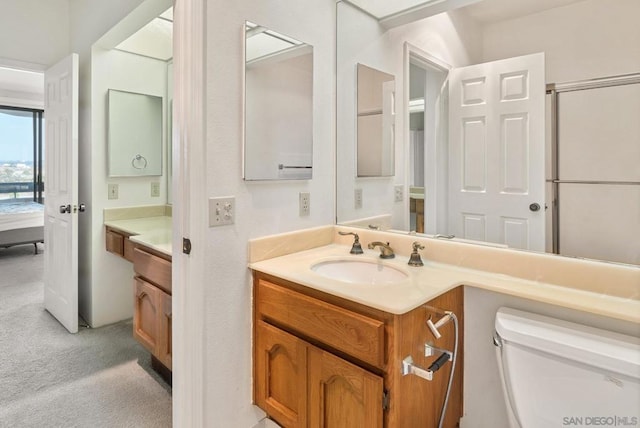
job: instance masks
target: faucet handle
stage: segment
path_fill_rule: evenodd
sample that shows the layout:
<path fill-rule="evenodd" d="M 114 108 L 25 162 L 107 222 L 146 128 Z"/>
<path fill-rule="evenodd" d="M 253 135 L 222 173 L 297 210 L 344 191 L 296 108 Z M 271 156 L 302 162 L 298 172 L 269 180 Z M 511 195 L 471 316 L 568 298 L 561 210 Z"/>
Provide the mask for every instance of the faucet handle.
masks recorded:
<path fill-rule="evenodd" d="M 347 235 L 353 235 L 354 237 L 354 241 L 352 247 L 350 251 L 350 254 L 363 254 L 363 250 L 360 243 L 358 234 L 353 232 L 346 232 L 338 231 L 339 234 L 344 236 Z"/>
<path fill-rule="evenodd" d="M 418 251 L 424 249 L 425 247 L 418 242 L 416 241 L 417 242 L 413 242 L 412 247 L 413 247 L 413 251 L 410 256 L 408 263 L 408 265 L 413 266 L 420 267 L 418 266 L 423 266 L 424 264 Z"/>

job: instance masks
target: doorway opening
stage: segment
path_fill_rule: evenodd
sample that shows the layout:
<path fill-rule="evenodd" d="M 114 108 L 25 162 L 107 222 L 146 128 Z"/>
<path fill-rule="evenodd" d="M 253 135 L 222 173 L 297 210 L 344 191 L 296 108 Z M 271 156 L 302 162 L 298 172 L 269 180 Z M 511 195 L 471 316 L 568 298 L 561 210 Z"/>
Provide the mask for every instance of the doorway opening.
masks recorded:
<path fill-rule="evenodd" d="M 438 230 L 447 230 L 447 218 L 446 213 L 448 185 L 448 83 L 447 79 L 449 66 L 414 47 L 406 46 L 409 55 L 408 80 L 408 109 L 409 163 L 408 167 L 409 181 L 409 218 L 410 230 L 420 233 L 436 234 Z"/>

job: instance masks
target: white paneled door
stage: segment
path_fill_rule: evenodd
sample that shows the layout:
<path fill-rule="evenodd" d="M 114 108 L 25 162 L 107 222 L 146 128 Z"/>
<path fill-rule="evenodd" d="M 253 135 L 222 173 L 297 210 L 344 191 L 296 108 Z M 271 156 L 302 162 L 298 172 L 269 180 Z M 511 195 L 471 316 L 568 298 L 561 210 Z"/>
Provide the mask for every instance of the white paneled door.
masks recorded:
<path fill-rule="evenodd" d="M 46 195 L 45 200 L 45 284 L 44 301 L 45 307 L 70 333 L 78 332 L 78 137 L 78 55 L 73 53 L 45 72 L 46 161 L 45 166 Z"/>
<path fill-rule="evenodd" d="M 545 251 L 545 200 L 544 196 L 545 102 L 544 57 L 541 53 L 454 69 L 449 74 L 450 131 L 449 158 L 449 233 L 461 238 L 505 244 L 510 247 L 540 251 Z"/>

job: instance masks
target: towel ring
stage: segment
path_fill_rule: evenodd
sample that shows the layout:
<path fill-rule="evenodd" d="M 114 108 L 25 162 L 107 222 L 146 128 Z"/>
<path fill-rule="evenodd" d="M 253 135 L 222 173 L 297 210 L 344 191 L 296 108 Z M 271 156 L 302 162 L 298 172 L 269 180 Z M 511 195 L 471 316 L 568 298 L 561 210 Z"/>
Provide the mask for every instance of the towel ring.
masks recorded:
<path fill-rule="evenodd" d="M 145 169 L 147 166 L 147 161 L 145 157 L 139 154 L 137 154 L 132 160 L 131 162 L 132 166 L 136 169 Z"/>

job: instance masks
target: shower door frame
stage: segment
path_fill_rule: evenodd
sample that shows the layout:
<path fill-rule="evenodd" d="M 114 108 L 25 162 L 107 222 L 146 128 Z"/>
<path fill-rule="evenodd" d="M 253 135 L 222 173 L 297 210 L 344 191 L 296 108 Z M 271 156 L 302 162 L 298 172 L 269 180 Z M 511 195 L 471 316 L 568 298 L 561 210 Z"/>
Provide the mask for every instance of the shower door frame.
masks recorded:
<path fill-rule="evenodd" d="M 546 94 L 551 96 L 551 172 L 552 178 L 545 181 L 552 184 L 552 250 L 554 254 L 560 254 L 559 229 L 559 185 L 575 183 L 598 184 L 635 185 L 640 184 L 640 182 L 632 181 L 595 181 L 573 180 L 559 180 L 559 159 L 558 152 L 559 148 L 558 143 L 559 138 L 558 113 L 558 97 L 559 93 L 636 84 L 640 84 L 640 73 L 632 73 L 630 74 L 618 75 L 571 82 L 559 83 L 551 83 L 546 85 Z"/>

